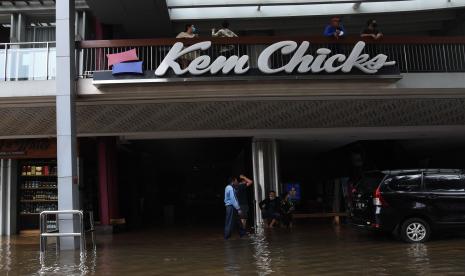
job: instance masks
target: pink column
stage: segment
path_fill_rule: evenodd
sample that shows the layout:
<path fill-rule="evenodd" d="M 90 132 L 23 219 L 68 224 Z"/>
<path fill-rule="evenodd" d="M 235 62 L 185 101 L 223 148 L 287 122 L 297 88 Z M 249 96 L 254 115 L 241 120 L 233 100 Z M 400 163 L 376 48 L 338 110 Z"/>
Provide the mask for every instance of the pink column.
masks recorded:
<path fill-rule="evenodd" d="M 117 158 L 116 139 L 112 137 L 108 138 L 99 138 L 98 146 L 99 180 L 99 188 L 100 220 L 102 225 L 110 225 L 110 220 L 113 219 L 119 218 L 118 201 L 117 176 Z"/>

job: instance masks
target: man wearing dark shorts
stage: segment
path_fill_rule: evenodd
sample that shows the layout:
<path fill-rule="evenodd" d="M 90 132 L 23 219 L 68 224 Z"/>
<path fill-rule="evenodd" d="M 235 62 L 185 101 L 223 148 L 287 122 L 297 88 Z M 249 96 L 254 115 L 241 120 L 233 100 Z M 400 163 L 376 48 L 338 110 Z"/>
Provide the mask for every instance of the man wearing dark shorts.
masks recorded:
<path fill-rule="evenodd" d="M 238 183 L 236 184 L 234 188 L 235 188 L 236 195 L 241 211 L 240 219 L 241 221 L 241 231 L 244 235 L 245 234 L 247 227 L 247 221 L 249 208 L 248 199 L 248 190 L 247 188 L 253 184 L 253 181 L 243 175 L 240 175 Z"/>

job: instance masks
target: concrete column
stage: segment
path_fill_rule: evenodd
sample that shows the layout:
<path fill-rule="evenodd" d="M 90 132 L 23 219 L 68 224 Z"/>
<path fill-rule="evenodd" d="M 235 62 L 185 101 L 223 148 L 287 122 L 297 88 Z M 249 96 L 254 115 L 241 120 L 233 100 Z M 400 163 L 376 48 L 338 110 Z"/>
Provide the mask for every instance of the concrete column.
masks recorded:
<path fill-rule="evenodd" d="M 11 27 L 10 28 L 10 42 L 23 42 L 25 41 L 26 33 L 25 29 L 26 27 L 26 23 L 27 23 L 25 15 L 18 13 L 14 13 L 16 14 L 11 14 L 11 18 L 10 23 Z"/>
<path fill-rule="evenodd" d="M 0 235 L 6 235 L 8 236 L 16 233 L 17 217 L 17 163 L 15 160 L 7 159 L 0 159 Z"/>
<path fill-rule="evenodd" d="M 111 219 L 115 219 L 119 218 L 118 201 L 117 172 L 117 158 L 116 139 L 112 137 L 107 137 L 105 138 L 100 138 L 98 145 L 99 180 L 99 211 L 100 221 L 104 231 L 111 231 L 111 227 L 108 226 L 111 224 Z"/>
<path fill-rule="evenodd" d="M 79 201 L 77 177 L 76 133 L 75 124 L 75 69 L 74 46 L 74 1 L 68 0 L 56 1 L 56 60 L 57 64 L 56 85 L 56 110 L 57 132 L 58 193 L 58 210 L 68 210 L 79 209 Z M 78 232 L 79 230 L 76 220 L 69 216 L 61 215 L 59 221 L 59 228 L 60 232 Z M 61 249 L 73 249 L 78 246 L 77 239 L 70 237 L 66 237 L 60 239 Z"/>
<path fill-rule="evenodd" d="M 279 168 L 278 145 L 276 140 L 269 139 L 265 140 L 254 140 L 252 146 L 252 154 L 254 174 L 254 178 L 255 216 L 256 227 L 262 227 L 262 222 L 261 212 L 259 208 L 258 203 L 264 199 L 269 191 L 274 190 L 280 196 L 282 189 L 279 179 Z"/>
<path fill-rule="evenodd" d="M 7 191 L 5 180 L 5 161 L 4 159 L 0 159 L 0 235 L 6 235 L 5 226 L 6 222 L 7 210 L 7 202 L 6 189 Z"/>

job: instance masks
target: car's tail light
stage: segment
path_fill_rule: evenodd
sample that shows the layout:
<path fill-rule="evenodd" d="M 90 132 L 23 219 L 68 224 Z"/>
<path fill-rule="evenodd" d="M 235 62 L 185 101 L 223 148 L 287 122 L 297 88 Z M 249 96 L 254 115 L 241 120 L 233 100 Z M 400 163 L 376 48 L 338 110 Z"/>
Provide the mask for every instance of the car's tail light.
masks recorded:
<path fill-rule="evenodd" d="M 387 203 L 382 196 L 380 189 L 380 187 L 379 185 L 374 194 L 373 202 L 373 205 L 378 206 L 385 206 L 389 205 Z"/>

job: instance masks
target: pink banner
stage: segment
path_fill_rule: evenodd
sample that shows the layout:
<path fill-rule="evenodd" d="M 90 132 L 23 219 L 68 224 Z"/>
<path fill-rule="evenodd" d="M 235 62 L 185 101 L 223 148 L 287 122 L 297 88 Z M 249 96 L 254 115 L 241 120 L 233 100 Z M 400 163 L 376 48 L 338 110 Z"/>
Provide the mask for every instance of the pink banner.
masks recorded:
<path fill-rule="evenodd" d="M 128 61 L 135 61 L 139 60 L 137 54 L 136 49 L 133 49 L 131 50 L 119 53 L 113 54 L 107 54 L 108 63 L 108 67 L 109 67 L 115 64 Z"/>

